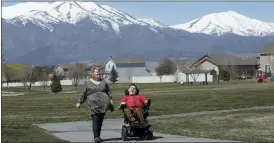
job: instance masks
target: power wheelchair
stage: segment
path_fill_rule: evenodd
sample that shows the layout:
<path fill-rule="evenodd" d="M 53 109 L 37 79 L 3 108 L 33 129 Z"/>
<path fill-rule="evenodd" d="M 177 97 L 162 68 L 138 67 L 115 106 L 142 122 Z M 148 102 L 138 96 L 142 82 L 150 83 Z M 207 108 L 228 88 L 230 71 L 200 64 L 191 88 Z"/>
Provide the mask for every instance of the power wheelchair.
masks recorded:
<path fill-rule="evenodd" d="M 124 114 L 123 119 L 124 117 L 124 124 L 122 127 L 121 136 L 123 141 L 127 141 L 131 138 L 136 138 L 136 137 L 142 140 L 152 140 L 153 138 L 153 133 L 151 124 L 149 124 L 147 118 L 149 115 L 149 108 L 151 104 L 151 99 L 148 99 L 147 105 L 142 108 L 143 112 L 143 116 L 145 121 L 146 126 L 142 126 L 139 124 L 139 120 L 137 120 L 137 125 L 131 122 L 131 120 L 127 117 L 125 113 Z M 129 95 L 128 90 L 125 90 L 125 96 L 127 96 Z M 135 118 L 137 117 L 136 112 L 135 114 L 133 110 L 132 112 Z M 136 93 L 137 96 L 139 94 L 139 90 L 137 88 Z M 126 108 L 127 107 L 120 107 L 122 110 Z"/>

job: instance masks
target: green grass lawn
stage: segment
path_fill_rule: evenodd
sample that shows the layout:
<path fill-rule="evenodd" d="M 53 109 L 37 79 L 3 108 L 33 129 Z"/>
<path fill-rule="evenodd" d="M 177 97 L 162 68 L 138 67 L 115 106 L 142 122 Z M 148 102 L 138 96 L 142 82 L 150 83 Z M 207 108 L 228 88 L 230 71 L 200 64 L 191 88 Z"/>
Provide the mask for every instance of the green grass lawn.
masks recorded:
<path fill-rule="evenodd" d="M 215 110 L 250 107 L 261 106 L 274 105 L 274 96 L 270 96 L 274 94 L 274 84 L 255 84 L 253 80 L 252 82 L 234 82 L 222 83 L 219 85 L 195 86 L 183 86 L 174 83 L 164 84 L 136 84 L 141 89 L 140 94 L 152 99 L 152 105 L 150 111 L 151 115 L 173 114 L 198 111 Z M 77 99 L 81 92 L 67 94 L 64 92 L 74 91 L 74 87 L 70 86 L 64 86 L 63 89 L 65 91 L 57 94 L 51 93 L 49 87 L 44 95 L 42 87 L 33 87 L 30 93 L 23 88 L 17 88 L 7 89 L 3 88 L 4 91 L 25 92 L 26 95 L 11 97 L 2 97 L 2 142 L 33 141 L 33 142 L 40 141 L 61 141 L 42 130 L 31 125 L 35 123 L 58 122 L 86 120 L 90 120 L 90 116 L 85 106 L 78 110 L 75 106 Z M 114 84 L 112 86 L 114 103 L 118 107 L 119 101 L 124 94 L 124 89 L 128 88 L 128 84 Z M 118 109 L 114 112 L 107 114 L 106 118 L 119 118 L 123 115 Z"/>
<path fill-rule="evenodd" d="M 265 109 L 263 110 L 258 110 L 237 112 L 225 113 L 209 115 L 196 116 L 180 118 L 174 118 L 162 120 L 156 120 L 152 121 L 154 131 L 157 132 L 179 135 L 195 137 L 200 137 L 216 139 L 233 140 L 248 142 L 274 142 L 274 110 Z"/>

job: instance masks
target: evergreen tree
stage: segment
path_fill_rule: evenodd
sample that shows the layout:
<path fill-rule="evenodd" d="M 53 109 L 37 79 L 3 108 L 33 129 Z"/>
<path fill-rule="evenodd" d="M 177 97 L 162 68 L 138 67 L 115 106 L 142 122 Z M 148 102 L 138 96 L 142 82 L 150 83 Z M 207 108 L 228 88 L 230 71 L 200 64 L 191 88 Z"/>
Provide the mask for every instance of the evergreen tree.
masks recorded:
<path fill-rule="evenodd" d="M 113 83 L 117 82 L 118 80 L 117 81 L 118 75 L 118 73 L 115 69 L 113 65 L 110 73 L 110 79 L 109 80 Z"/>
<path fill-rule="evenodd" d="M 223 74 L 223 80 L 225 81 L 229 81 L 230 79 L 230 73 L 229 72 L 225 70 Z"/>
<path fill-rule="evenodd" d="M 51 79 L 51 83 L 50 88 L 51 86 L 51 91 L 55 93 L 62 91 L 62 86 L 60 80 L 60 78 L 55 74 L 53 74 L 53 77 Z"/>

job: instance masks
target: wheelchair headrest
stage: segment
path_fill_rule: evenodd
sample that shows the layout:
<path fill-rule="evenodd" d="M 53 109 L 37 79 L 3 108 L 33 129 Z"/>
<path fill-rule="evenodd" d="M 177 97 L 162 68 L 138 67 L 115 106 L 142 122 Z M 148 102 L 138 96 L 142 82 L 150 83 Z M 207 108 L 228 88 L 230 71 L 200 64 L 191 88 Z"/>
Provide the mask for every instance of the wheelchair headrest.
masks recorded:
<path fill-rule="evenodd" d="M 129 95 L 129 92 L 127 88 L 125 91 L 125 95 Z M 136 89 L 136 95 L 139 95 L 139 89 Z"/>

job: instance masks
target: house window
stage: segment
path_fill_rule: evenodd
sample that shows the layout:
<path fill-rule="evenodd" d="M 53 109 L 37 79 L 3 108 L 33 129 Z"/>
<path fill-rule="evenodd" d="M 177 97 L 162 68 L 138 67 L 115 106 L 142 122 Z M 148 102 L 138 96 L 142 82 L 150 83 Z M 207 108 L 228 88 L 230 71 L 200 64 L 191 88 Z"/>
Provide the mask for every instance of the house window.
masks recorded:
<path fill-rule="evenodd" d="M 108 67 L 109 71 L 111 68 L 109 63 Z"/>
<path fill-rule="evenodd" d="M 268 73 L 270 72 L 270 65 L 265 65 L 265 72 Z"/>

